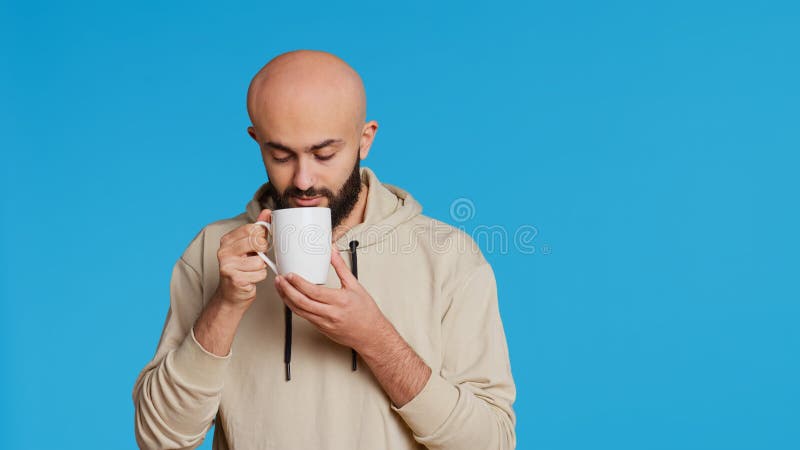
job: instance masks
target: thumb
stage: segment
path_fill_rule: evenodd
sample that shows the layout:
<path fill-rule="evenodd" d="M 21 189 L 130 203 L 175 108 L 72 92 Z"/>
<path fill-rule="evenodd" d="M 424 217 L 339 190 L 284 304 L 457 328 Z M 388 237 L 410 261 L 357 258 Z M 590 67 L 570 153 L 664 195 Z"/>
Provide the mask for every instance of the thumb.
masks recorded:
<path fill-rule="evenodd" d="M 337 248 L 333 245 L 331 253 L 331 262 L 340 281 L 341 285 L 345 288 L 354 287 L 358 284 L 357 280 L 341 256 Z"/>
<path fill-rule="evenodd" d="M 265 209 L 261 211 L 257 217 L 256 221 L 262 221 L 266 222 L 271 223 L 271 215 L 272 211 L 269 209 Z"/>

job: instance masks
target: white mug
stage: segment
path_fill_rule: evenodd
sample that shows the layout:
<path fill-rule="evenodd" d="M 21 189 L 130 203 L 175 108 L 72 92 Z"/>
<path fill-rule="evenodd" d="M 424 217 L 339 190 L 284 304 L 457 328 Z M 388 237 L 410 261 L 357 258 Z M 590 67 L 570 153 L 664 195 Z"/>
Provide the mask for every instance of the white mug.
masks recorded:
<path fill-rule="evenodd" d="M 275 263 L 262 252 L 256 252 L 276 275 L 284 275 L 290 272 L 295 273 L 312 283 L 319 284 L 326 284 L 329 269 L 331 253 L 331 216 L 330 209 L 326 207 L 297 207 L 271 211 L 271 224 L 263 221 L 254 222 L 263 227 L 272 235 Z"/>

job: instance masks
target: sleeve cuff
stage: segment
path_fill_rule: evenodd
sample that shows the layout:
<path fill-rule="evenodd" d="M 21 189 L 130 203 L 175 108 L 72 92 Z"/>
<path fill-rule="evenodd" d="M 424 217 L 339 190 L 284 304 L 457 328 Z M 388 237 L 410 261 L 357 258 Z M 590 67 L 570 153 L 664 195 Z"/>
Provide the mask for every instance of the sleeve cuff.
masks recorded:
<path fill-rule="evenodd" d="M 190 331 L 182 343 L 175 351 L 172 356 L 172 368 L 179 378 L 195 386 L 213 389 L 222 389 L 224 375 L 231 358 L 232 351 L 223 357 L 211 353 L 204 349 L 196 339 L 192 326 Z"/>
<path fill-rule="evenodd" d="M 455 408 L 459 395 L 458 389 L 448 381 L 433 371 L 427 382 L 421 391 L 410 401 L 398 409 L 392 403 L 391 408 L 399 414 L 417 436 L 422 437 L 430 436 L 442 426 Z"/>

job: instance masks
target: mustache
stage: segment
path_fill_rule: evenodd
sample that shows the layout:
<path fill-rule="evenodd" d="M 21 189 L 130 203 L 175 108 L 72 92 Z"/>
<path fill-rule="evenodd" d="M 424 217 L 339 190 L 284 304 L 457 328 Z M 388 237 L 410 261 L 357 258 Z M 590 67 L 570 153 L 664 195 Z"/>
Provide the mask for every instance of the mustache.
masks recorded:
<path fill-rule="evenodd" d="M 309 198 L 314 197 L 322 196 L 326 197 L 330 199 L 333 198 L 333 193 L 329 190 L 324 188 L 320 189 L 310 188 L 306 190 L 301 190 L 293 186 L 286 189 L 283 195 L 284 198 L 293 197 Z"/>

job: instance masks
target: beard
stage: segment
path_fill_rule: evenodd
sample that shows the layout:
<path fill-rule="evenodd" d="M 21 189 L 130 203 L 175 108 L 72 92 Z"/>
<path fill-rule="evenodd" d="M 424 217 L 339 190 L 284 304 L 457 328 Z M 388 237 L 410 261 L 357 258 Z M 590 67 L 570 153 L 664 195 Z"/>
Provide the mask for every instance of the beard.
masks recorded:
<path fill-rule="evenodd" d="M 356 161 L 350 175 L 336 194 L 326 188 L 316 189 L 312 187 L 304 191 L 299 189 L 292 185 L 282 193 L 278 193 L 276 189 L 269 189 L 268 193 L 272 199 L 275 205 L 275 209 L 284 209 L 293 207 L 289 204 L 290 197 L 312 197 L 323 196 L 328 199 L 328 206 L 331 211 L 331 220 L 333 228 L 337 227 L 344 218 L 348 216 L 356 204 L 361 190 L 360 159 L 358 156 L 360 152 L 356 152 Z"/>

